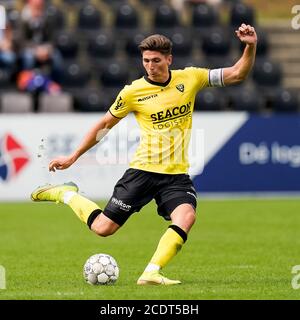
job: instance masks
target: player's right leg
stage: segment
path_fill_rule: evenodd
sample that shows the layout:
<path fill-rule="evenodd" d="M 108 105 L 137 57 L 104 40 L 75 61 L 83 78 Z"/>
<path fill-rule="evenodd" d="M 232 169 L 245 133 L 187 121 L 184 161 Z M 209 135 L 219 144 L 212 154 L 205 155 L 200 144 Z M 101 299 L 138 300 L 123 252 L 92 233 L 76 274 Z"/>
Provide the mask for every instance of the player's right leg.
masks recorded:
<path fill-rule="evenodd" d="M 66 204 L 71 207 L 78 217 L 82 221 L 86 224 L 96 233 L 101 236 L 107 236 L 113 234 L 120 226 L 102 214 L 101 215 L 102 211 L 97 204 L 86 198 L 78 194 L 78 186 L 72 182 L 59 185 L 52 185 L 48 184 L 44 186 L 38 188 L 33 191 L 31 195 L 31 199 L 36 202 L 41 201 L 49 201 L 58 203 L 62 203 Z"/>

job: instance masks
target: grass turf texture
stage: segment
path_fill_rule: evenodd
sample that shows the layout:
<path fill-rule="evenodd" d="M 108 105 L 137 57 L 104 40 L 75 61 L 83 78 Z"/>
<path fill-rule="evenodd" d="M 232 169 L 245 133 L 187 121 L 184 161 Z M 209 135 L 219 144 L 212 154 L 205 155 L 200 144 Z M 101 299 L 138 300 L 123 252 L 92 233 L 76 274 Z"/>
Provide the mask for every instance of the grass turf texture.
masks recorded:
<path fill-rule="evenodd" d="M 0 203 L 0 233 L 1 237 L 0 250 L 0 264 L 6 268 L 6 290 L 0 290 L 0 299 L 126 299 L 259 299 L 300 299 L 300 290 L 294 290 L 291 285 L 292 274 L 291 267 L 300 263 L 299 249 L 300 241 L 299 235 L 300 221 L 299 211 L 300 200 L 289 200 L 264 200 L 208 201 L 200 200 L 198 204 L 198 219 L 183 249 L 171 263 L 165 268 L 164 273 L 168 277 L 182 280 L 183 285 L 168 287 L 141 287 L 136 285 L 136 280 L 144 269 L 168 223 L 156 215 L 155 204 L 151 203 L 139 213 L 133 215 L 124 227 L 111 237 L 101 238 L 90 232 L 86 226 L 80 222 L 67 206 L 48 203 Z M 115 286 L 92 286 L 85 283 L 82 274 L 82 267 L 88 257 L 101 252 L 110 254 L 117 259 L 120 269 L 120 276 Z"/>

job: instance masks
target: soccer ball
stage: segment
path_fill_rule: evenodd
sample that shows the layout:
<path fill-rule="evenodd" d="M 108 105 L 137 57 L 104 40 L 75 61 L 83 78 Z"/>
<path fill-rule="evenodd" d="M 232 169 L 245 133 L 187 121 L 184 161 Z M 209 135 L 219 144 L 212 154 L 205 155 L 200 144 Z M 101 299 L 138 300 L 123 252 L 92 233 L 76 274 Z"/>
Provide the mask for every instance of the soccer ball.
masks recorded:
<path fill-rule="evenodd" d="M 99 253 L 89 257 L 84 266 L 83 271 L 84 278 L 87 283 L 94 285 L 106 285 L 115 283 L 119 276 L 119 269 L 116 260 L 108 254 Z"/>

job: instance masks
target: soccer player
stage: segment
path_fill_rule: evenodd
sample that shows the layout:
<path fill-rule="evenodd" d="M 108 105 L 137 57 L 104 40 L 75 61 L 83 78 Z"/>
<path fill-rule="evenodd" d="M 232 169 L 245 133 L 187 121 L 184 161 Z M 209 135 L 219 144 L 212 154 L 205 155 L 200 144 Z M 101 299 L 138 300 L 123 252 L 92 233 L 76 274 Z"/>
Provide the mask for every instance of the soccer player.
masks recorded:
<path fill-rule="evenodd" d="M 87 134 L 80 145 L 71 155 L 59 157 L 49 163 L 49 171 L 63 170 L 69 167 L 84 153 L 99 142 L 106 132 L 114 126 L 129 113 L 133 112 L 142 131 L 140 143 L 132 160 L 129 168 L 115 186 L 112 196 L 104 209 L 100 209 L 97 204 L 79 194 L 77 185 L 70 183 L 59 185 L 47 185 L 36 189 L 31 195 L 32 201 L 51 201 L 67 204 L 88 227 L 98 235 L 104 237 L 114 234 L 134 212 L 140 211 L 142 207 L 153 199 L 156 201 L 158 214 L 172 222 L 161 238 L 152 258 L 137 282 L 138 285 L 170 285 L 182 283 L 178 280 L 171 280 L 162 275 L 160 270 L 168 264 L 187 240 L 187 236 L 195 221 L 196 215 L 196 193 L 188 173 L 188 165 L 187 152 L 192 124 L 192 115 L 195 97 L 198 91 L 206 87 L 220 87 L 241 82 L 247 77 L 253 65 L 255 58 L 257 38 L 254 28 L 249 25 L 242 24 L 236 32 L 237 37 L 246 45 L 241 57 L 232 67 L 208 70 L 203 68 L 189 67 L 182 70 L 170 70 L 172 42 L 163 35 L 152 35 L 142 41 L 139 47 L 141 51 L 143 64 L 147 75 L 124 87 L 109 110 Z"/>

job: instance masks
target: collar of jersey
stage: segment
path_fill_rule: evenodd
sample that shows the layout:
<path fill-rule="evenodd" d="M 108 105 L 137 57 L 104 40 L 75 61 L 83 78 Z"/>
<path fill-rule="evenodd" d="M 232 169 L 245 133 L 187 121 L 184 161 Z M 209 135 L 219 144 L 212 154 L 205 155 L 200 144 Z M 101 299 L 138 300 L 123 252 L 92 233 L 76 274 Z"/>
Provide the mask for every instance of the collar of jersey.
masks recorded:
<path fill-rule="evenodd" d="M 146 81 L 153 85 L 165 87 L 170 83 L 172 77 L 171 75 L 171 71 L 169 71 L 169 77 L 167 81 L 163 83 L 153 81 L 147 77 L 149 76 L 147 75 L 144 76 L 144 77 Z"/>

